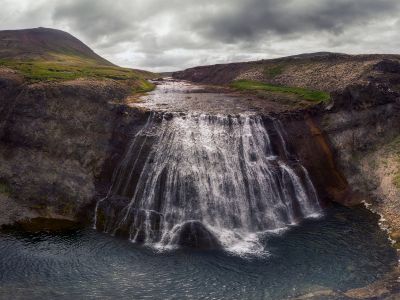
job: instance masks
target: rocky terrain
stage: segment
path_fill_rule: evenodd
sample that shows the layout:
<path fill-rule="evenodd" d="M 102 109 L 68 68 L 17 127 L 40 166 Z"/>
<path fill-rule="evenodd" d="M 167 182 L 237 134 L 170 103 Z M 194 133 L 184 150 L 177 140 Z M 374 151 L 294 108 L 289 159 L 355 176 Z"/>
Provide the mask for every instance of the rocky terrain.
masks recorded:
<path fill-rule="evenodd" d="M 36 218 L 46 218 L 90 222 L 90 218 L 81 216 L 92 210 L 94 196 L 102 190 L 102 182 L 110 177 L 115 160 L 134 131 L 132 127 L 140 126 L 145 114 L 133 111 L 123 104 L 127 98 L 154 87 L 145 78 L 151 77 L 152 73 L 120 68 L 115 66 L 100 57 L 77 39 L 62 31 L 38 28 L 38 29 L 0 32 L 0 185 L 0 224 L 11 224 Z M 54 61 L 61 54 L 64 60 Z M 89 69 L 91 73 L 85 73 L 83 67 Z M 70 77 L 72 69 L 74 76 Z"/>
<path fill-rule="evenodd" d="M 377 70 L 373 67 L 383 60 L 400 61 L 400 55 L 352 55 L 329 53 L 311 55 L 301 56 L 293 56 L 276 59 L 241 63 L 234 63 L 195 67 L 171 74 L 174 78 L 188 80 L 193 82 L 209 84 L 228 84 L 234 81 L 243 79 L 259 81 L 282 85 L 303 87 L 332 92 L 332 91 L 341 90 L 352 84 L 366 84 L 371 76 L 377 75 Z"/>
<path fill-rule="evenodd" d="M 86 79 L 53 83 L 40 83 L 29 85 L 19 85 L 21 78 L 7 70 L 2 70 L 1 75 L 2 92 L 9 94 L 1 101 L 0 109 L 2 118 L 0 141 L 0 183 L 2 187 L 1 199 L 6 205 L 1 217 L 2 223 L 15 221 L 21 218 L 37 216 L 57 218 L 66 218 L 75 220 L 80 208 L 90 204 L 96 192 L 95 185 L 103 171 L 105 159 L 112 153 L 116 155 L 120 150 L 116 148 L 119 140 L 129 138 L 114 136 L 115 127 L 120 129 L 117 135 L 132 134 L 118 127 L 123 126 L 127 116 L 119 104 L 129 93 L 125 86 L 112 81 L 98 81 Z M 130 116 L 133 123 L 135 116 Z"/>

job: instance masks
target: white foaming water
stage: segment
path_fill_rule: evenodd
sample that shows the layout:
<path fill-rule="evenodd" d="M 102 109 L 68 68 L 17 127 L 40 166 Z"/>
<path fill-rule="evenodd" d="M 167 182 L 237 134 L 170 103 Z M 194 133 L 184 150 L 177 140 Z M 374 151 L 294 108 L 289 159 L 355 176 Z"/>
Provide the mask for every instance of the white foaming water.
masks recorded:
<path fill-rule="evenodd" d="M 114 220 L 106 220 L 104 231 L 114 233 L 123 228 L 127 228 L 132 241 L 169 248 L 182 243 L 177 234 L 196 241 L 200 230 L 203 239 L 211 243 L 214 237 L 228 251 L 240 254 L 266 253 L 263 246 L 259 241 L 259 233 L 264 232 L 280 231 L 290 225 L 297 224 L 301 219 L 320 215 L 321 211 L 316 192 L 306 169 L 296 160 L 290 160 L 282 125 L 275 122 L 268 132 L 261 117 L 257 116 L 219 116 L 199 115 L 197 116 L 177 116 L 162 119 L 161 123 L 157 124 L 150 120 L 136 136 L 120 165 L 116 170 L 107 200 L 113 195 L 129 196 L 129 200 L 124 204 L 120 214 L 112 216 L 104 215 Z M 149 137 L 153 138 L 150 152 L 143 155 L 145 145 Z M 103 198 L 96 207 L 96 212 L 103 203 Z M 277 148 L 283 149 L 282 155 Z"/>

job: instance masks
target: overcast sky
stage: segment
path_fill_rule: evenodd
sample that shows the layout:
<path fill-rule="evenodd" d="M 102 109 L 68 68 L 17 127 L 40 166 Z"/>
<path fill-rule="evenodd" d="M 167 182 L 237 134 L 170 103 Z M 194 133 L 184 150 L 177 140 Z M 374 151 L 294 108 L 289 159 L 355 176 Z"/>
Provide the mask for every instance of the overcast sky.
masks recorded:
<path fill-rule="evenodd" d="M 400 53 L 400 0 L 213 0 L 33 0 L 0 0 L 0 29 L 15 29 L 37 27 L 50 27 L 65 30 L 79 38 L 99 54 L 118 65 L 158 71 L 176 70 L 198 65 L 269 58 L 309 52 L 326 51 L 352 53 Z"/>

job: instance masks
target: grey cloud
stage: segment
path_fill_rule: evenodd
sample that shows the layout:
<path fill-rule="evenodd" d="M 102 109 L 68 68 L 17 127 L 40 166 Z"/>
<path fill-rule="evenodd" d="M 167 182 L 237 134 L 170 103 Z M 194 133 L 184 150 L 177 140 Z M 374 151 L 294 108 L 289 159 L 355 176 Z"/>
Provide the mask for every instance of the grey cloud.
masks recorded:
<path fill-rule="evenodd" d="M 315 31 L 327 31 L 335 34 L 339 34 L 351 26 L 357 25 L 361 25 L 375 19 L 398 14 L 400 3 L 395 0 L 385 0 L 381 1 L 371 0 L 358 1 L 338 0 L 308 0 L 302 1 L 290 0 L 286 1 L 264 0 L 251 0 L 249 1 L 238 1 L 236 5 L 227 11 L 217 11 L 196 22 L 193 27 L 199 27 L 204 33 L 212 38 L 222 39 L 228 42 L 234 42 L 243 39 L 255 39 L 265 34 L 269 35 L 274 34 L 286 35 L 291 34 L 299 35 L 309 33 Z"/>
<path fill-rule="evenodd" d="M 0 0 L 3 9 L 0 11 L 1 29 L 45 26 L 63 29 L 80 38 L 97 52 L 114 62 L 125 66 L 138 67 L 153 70 L 176 70 L 199 64 L 203 64 L 274 57 L 312 51 L 371 52 L 398 52 L 397 38 L 400 31 L 400 2 L 396 0 L 223 0 L 216 1 L 212 0 L 68 0 L 61 1 L 39 0 L 33 2 L 29 0 Z"/>

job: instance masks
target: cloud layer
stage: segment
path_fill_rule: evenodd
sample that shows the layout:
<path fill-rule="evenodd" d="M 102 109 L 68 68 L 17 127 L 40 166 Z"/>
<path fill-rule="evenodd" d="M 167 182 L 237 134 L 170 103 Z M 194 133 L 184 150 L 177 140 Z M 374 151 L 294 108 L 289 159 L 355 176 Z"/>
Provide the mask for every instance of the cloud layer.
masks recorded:
<path fill-rule="evenodd" d="M 400 32 L 400 2 L 396 0 L 313 0 L 221 0 L 217 1 L 205 0 L 200 1 L 196 0 L 66 0 L 62 1 L 44 0 L 0 0 L 0 29 L 6 29 L 36 27 L 52 27 L 65 30 L 76 36 L 86 43 L 102 56 L 119 65 L 161 71 L 176 70 L 196 65 L 269 58 L 306 52 L 325 51 L 355 53 L 398 53 L 400 44 L 398 37 Z"/>

